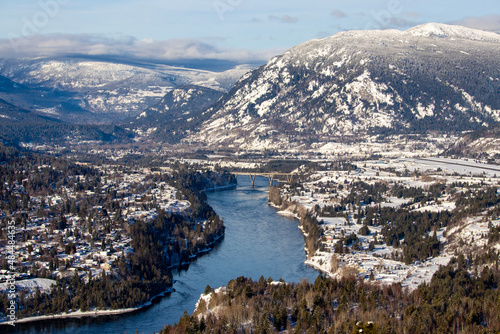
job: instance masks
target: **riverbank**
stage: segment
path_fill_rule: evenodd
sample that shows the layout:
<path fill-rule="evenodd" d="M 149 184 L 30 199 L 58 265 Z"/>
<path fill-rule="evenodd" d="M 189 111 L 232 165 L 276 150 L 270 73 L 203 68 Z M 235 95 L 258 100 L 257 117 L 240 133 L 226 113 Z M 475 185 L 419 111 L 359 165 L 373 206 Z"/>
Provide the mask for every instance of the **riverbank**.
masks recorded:
<path fill-rule="evenodd" d="M 134 308 L 130 308 L 113 310 L 97 310 L 84 312 L 78 311 L 68 313 L 64 313 L 52 315 L 38 316 L 19 319 L 13 322 L 14 325 L 19 324 L 33 323 L 36 322 L 52 320 L 72 319 L 91 318 L 95 318 L 105 316 L 114 316 L 128 314 L 140 311 L 152 306 L 155 300 L 175 291 L 174 287 L 170 287 L 161 293 L 153 297 L 145 303 L 139 306 Z M 13 326 L 3 318 L 4 322 L 0 322 L 0 326 Z"/>
<path fill-rule="evenodd" d="M 438 184 L 436 179 L 427 175 L 418 180 L 394 174 L 384 174 L 378 169 L 365 167 L 367 169 L 358 169 L 354 172 L 339 170 L 323 171 L 311 176 L 311 181 L 303 184 L 299 191 L 286 187 L 280 188 L 280 193 L 274 191 L 271 205 L 279 210 L 279 214 L 289 216 L 296 212 L 301 222 L 299 227 L 306 239 L 305 249 L 308 254 L 305 264 L 320 271 L 333 278 L 355 276 L 375 284 L 384 285 L 398 284 L 410 290 L 416 289 L 423 283 L 429 283 L 440 267 L 447 265 L 456 253 L 457 245 L 449 245 L 450 237 L 457 229 L 451 231 L 445 226 L 436 225 L 433 232 L 427 231 L 428 240 L 435 237 L 434 251 L 430 253 L 405 253 L 405 249 L 396 242 L 388 243 L 384 230 L 385 225 L 377 222 L 385 211 L 381 208 L 393 208 L 398 215 L 412 215 L 413 220 L 425 221 L 425 211 L 429 216 L 448 211 L 452 213 L 456 206 L 451 192 L 447 190 L 435 195 L 436 199 L 413 203 L 415 197 L 408 195 L 407 199 L 400 199 L 393 195 L 398 188 L 418 192 L 419 187 L 425 191 Z M 488 224 L 494 227 L 495 221 L 486 222 L 492 218 L 491 217 L 469 218 L 469 223 L 460 229 L 461 238 L 455 236 L 455 240 L 470 240 L 487 240 Z M 429 245 L 424 236 L 424 241 L 413 240 L 413 246 L 423 249 Z M 396 225 L 399 230 L 411 235 L 411 230 L 402 224 Z M 451 182 L 463 177 L 454 175 L 448 182 L 448 188 L 452 188 Z M 310 229 L 315 220 L 320 229 L 320 233 Z M 440 247 L 439 254 L 435 253 L 436 247 Z M 441 178 L 442 173 L 436 170 Z"/>
<path fill-rule="evenodd" d="M 196 260 L 192 260 L 188 268 L 172 269 L 175 292 L 155 301 L 152 307 L 127 314 L 108 317 L 41 321 L 37 323 L 16 326 L 11 332 L 22 334 L 41 333 L 68 334 L 135 333 L 137 329 L 141 333 L 158 333 L 165 325 L 177 323 L 185 311 L 192 312 L 197 301 L 208 285 L 215 288 L 227 284 L 230 280 L 241 276 L 250 277 L 257 282 L 261 276 L 276 279 L 281 278 L 288 282 L 299 282 L 304 278 L 313 283 L 318 275 L 317 271 L 304 264 L 303 236 L 297 229 L 297 221 L 276 214 L 276 210 L 267 205 L 268 179 L 257 177 L 256 186 L 252 189 L 249 178 L 239 177 L 237 190 L 220 191 L 207 193 L 207 202 L 223 219 L 226 227 L 224 238 L 219 233 L 213 234 L 220 237 L 209 253 L 199 255 Z M 0 333 L 9 333 L 8 326 L 1 326 Z M 197 250 L 202 250 L 207 247 L 201 247 Z"/>
<path fill-rule="evenodd" d="M 212 249 L 211 247 L 218 243 L 225 235 L 225 233 L 224 233 L 214 238 L 216 239 L 212 242 L 207 244 L 205 249 L 200 250 L 192 255 L 189 256 L 189 259 L 193 260 L 198 258 L 199 256 L 210 252 Z M 190 262 L 186 262 L 179 264 L 168 267 L 171 269 L 177 267 L 183 267 L 188 266 L 192 263 L 189 261 Z"/>
<path fill-rule="evenodd" d="M 216 186 L 209 188 L 203 189 L 200 191 L 205 192 L 212 192 L 228 190 L 237 189 L 235 188 L 239 185 L 236 183 L 232 184 L 229 184 L 225 186 Z"/>
<path fill-rule="evenodd" d="M 156 299 L 163 297 L 175 291 L 171 285 L 166 290 L 159 294 L 154 296 L 144 303 L 136 307 L 111 310 L 110 309 L 100 310 L 93 309 L 90 311 L 74 311 L 64 312 L 57 314 L 34 316 L 27 317 L 15 320 L 13 324 L 28 324 L 32 323 L 56 320 L 66 320 L 88 318 L 109 317 L 130 314 L 143 311 L 145 309 L 151 306 Z M 215 236 L 211 242 L 206 244 L 204 248 L 197 251 L 188 258 L 192 260 L 211 251 L 216 244 L 223 240 L 225 233 L 223 232 L 220 234 Z M 237 184 L 229 184 L 225 186 L 214 187 L 203 190 L 208 192 L 213 191 L 222 191 L 236 188 Z M 176 263 L 168 268 L 171 269 L 185 267 L 190 265 L 191 261 L 186 262 Z M 4 325 L 12 325 L 5 316 L 4 318 L 0 318 L 0 326 Z"/>

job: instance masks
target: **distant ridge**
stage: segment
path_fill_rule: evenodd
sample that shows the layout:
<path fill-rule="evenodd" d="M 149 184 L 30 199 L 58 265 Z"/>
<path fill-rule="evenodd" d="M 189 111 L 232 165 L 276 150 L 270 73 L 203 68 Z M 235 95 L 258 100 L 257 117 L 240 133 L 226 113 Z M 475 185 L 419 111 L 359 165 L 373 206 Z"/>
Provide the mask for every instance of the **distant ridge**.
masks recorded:
<path fill-rule="evenodd" d="M 326 142 L 378 140 L 388 135 L 426 135 L 431 132 L 458 135 L 462 132 L 496 124 L 500 118 L 500 75 L 499 71 L 500 39 L 498 34 L 458 26 L 430 23 L 405 30 L 346 31 L 320 40 L 313 40 L 299 45 L 272 59 L 265 65 L 247 74 L 208 112 L 214 115 L 202 125 L 199 132 L 190 136 L 187 140 L 211 147 L 231 147 L 235 149 L 291 149 L 299 145 Z"/>

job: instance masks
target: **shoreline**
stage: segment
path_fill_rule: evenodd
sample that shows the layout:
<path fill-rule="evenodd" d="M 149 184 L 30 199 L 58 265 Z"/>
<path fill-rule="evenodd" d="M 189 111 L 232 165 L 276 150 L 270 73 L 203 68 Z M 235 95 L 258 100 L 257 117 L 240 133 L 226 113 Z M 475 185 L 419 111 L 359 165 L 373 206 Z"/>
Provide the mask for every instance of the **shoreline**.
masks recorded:
<path fill-rule="evenodd" d="M 412 291 L 416 289 L 423 283 L 429 283 L 440 266 L 445 266 L 450 262 L 451 258 L 450 254 L 443 251 L 438 256 L 429 258 L 419 264 L 404 265 L 406 263 L 380 257 L 375 257 L 371 254 L 358 252 L 353 252 L 350 259 L 366 261 L 367 256 L 370 262 L 379 261 L 386 262 L 385 266 L 407 266 L 403 273 L 395 273 L 390 271 L 378 272 L 371 283 L 380 285 L 401 284 L 402 287 Z M 305 265 L 310 267 L 322 274 L 334 279 L 338 279 L 344 277 L 344 268 L 358 268 L 361 270 L 355 274 L 360 279 L 369 279 L 368 275 L 370 267 L 368 271 L 358 262 L 358 264 L 350 262 L 343 265 L 333 273 L 329 262 L 334 254 L 318 250 L 310 256 L 305 243 L 304 248 L 306 255 Z M 299 215 L 294 213 L 290 210 L 291 204 L 285 207 L 269 202 L 269 205 L 280 211 L 277 212 L 279 215 L 300 219 Z M 305 238 L 309 235 L 304 230 L 300 223 L 298 227 Z M 302 204 L 295 204 L 297 208 L 305 208 Z"/>
<path fill-rule="evenodd" d="M 288 209 L 292 206 L 288 206 L 283 209 L 282 207 L 275 204 L 268 200 L 268 205 L 276 209 L 277 211 L 276 213 L 281 216 L 298 220 L 299 223 L 298 228 L 301 232 L 304 238 L 308 237 L 306 232 L 305 234 L 303 227 L 300 224 L 300 217 L 294 212 Z M 305 246 L 306 244 L 304 243 L 304 250 L 306 254 L 306 258 L 303 263 L 308 266 L 316 270 L 320 273 L 322 273 L 328 276 L 332 277 L 332 273 L 330 271 L 326 270 L 320 265 L 316 264 L 309 255 L 307 248 Z"/>
<path fill-rule="evenodd" d="M 131 313 L 140 311 L 149 307 L 152 306 L 154 301 L 159 298 L 165 297 L 166 295 L 175 291 L 175 289 L 171 286 L 161 293 L 151 298 L 150 300 L 139 306 L 134 308 L 130 308 L 113 310 L 98 310 L 82 312 L 78 311 L 73 312 L 69 313 L 65 313 L 50 315 L 46 315 L 30 317 L 19 319 L 13 321 L 14 326 L 17 324 L 26 324 L 50 320 L 67 320 L 71 319 L 92 318 L 96 318 L 106 316 L 114 316 L 123 315 Z M 12 326 L 10 321 L 0 322 L 0 326 Z M 174 281 L 172 284 L 176 283 Z"/>
<path fill-rule="evenodd" d="M 16 321 L 11 322 L 6 319 L 2 322 L 0 322 L 0 326 L 10 326 L 18 324 L 27 324 L 52 320 L 64 320 L 88 318 L 95 318 L 107 316 L 119 316 L 141 311 L 153 305 L 153 303 L 156 299 L 164 297 L 168 294 L 175 292 L 174 286 L 170 286 L 166 290 L 159 294 L 154 296 L 148 301 L 138 307 L 113 310 L 98 310 L 82 312 L 78 311 L 51 315 L 45 315 L 29 317 L 15 320 Z M 220 241 L 226 235 L 223 233 L 216 237 L 213 242 L 207 244 L 205 249 L 199 251 L 192 255 L 190 259 L 195 259 L 204 254 L 209 253 L 212 249 L 211 247 Z M 237 183 L 225 186 L 212 188 L 201 190 L 207 192 L 222 191 L 237 188 Z M 178 268 L 185 266 L 189 266 L 191 262 L 183 263 L 170 266 L 169 269 Z M 175 280 L 172 285 L 176 282 Z"/>
<path fill-rule="evenodd" d="M 225 237 L 225 233 L 224 233 L 214 238 L 216 239 L 212 242 L 207 244 L 205 249 L 200 250 L 192 255 L 188 256 L 190 260 L 194 260 L 198 258 L 200 256 L 210 253 L 213 249 L 211 247 L 218 243 L 221 239 Z M 175 268 L 180 269 L 184 267 L 188 266 L 193 262 L 191 261 L 187 262 L 185 262 L 174 264 L 168 267 L 168 269 L 173 269 Z"/>
<path fill-rule="evenodd" d="M 320 265 L 316 263 L 309 258 L 304 263 L 308 266 L 309 266 L 318 271 L 326 275 L 331 278 L 335 278 L 335 274 L 333 274 L 329 271 L 325 269 Z"/>
<path fill-rule="evenodd" d="M 78 311 L 67 313 L 29 317 L 15 320 L 12 324 L 25 324 L 50 320 L 80 319 L 83 318 L 96 318 L 106 316 L 117 316 L 137 312 L 152 306 L 154 300 L 164 297 L 168 294 L 175 292 L 174 286 L 170 286 L 166 290 L 159 294 L 154 296 L 148 301 L 138 307 L 132 308 L 112 310 L 98 310 L 82 312 Z M 206 248 L 195 253 L 190 259 L 195 259 L 202 255 L 210 252 L 213 248 Z M 213 246 L 221 240 L 225 236 L 225 232 L 215 238 L 215 240 L 207 245 L 207 247 Z M 169 269 L 176 268 L 180 268 L 184 266 L 189 266 L 191 262 L 183 263 L 169 267 Z M 12 326 L 11 322 L 7 321 L 0 322 L 0 326 Z M 172 285 L 176 282 L 175 280 Z"/>

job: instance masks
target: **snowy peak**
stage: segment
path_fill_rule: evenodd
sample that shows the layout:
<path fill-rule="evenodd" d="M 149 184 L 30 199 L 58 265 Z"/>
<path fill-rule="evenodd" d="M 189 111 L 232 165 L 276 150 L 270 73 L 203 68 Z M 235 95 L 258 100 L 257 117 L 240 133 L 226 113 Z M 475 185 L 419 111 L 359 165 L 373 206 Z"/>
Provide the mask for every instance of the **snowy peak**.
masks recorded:
<path fill-rule="evenodd" d="M 488 32 L 480 30 L 463 27 L 462 26 L 441 24 L 437 23 L 430 23 L 414 27 L 405 32 L 417 37 L 427 37 L 450 38 L 457 38 L 473 40 L 477 41 L 500 42 L 500 35 L 492 32 Z"/>
<path fill-rule="evenodd" d="M 500 34 L 454 25 L 450 25 L 438 23 L 428 23 L 417 26 L 404 31 L 394 29 L 380 30 L 356 30 L 340 32 L 332 36 L 321 39 L 315 39 L 301 44 L 287 51 L 284 55 L 301 53 L 314 52 L 318 55 L 326 55 L 332 49 L 328 46 L 334 45 L 340 41 L 346 42 L 350 40 L 357 43 L 356 48 L 364 49 L 369 45 L 375 45 L 391 41 L 395 41 L 411 43 L 411 38 L 418 37 L 432 39 L 457 39 L 487 42 L 500 43 Z M 347 43 L 345 48 L 350 48 Z"/>
<path fill-rule="evenodd" d="M 413 28 L 408 31 L 386 30 L 344 32 L 328 38 L 303 43 L 272 59 L 265 65 L 243 76 L 233 89 L 212 108 L 213 116 L 205 122 L 198 133 L 188 138 L 190 142 L 205 143 L 212 146 L 232 147 L 236 149 L 281 149 L 319 142 L 339 142 L 365 139 L 369 136 L 408 135 L 420 135 L 432 132 L 454 134 L 497 123 L 500 119 L 500 72 L 498 68 L 500 43 L 491 43 L 495 34 L 477 32 L 468 28 L 431 24 Z"/>

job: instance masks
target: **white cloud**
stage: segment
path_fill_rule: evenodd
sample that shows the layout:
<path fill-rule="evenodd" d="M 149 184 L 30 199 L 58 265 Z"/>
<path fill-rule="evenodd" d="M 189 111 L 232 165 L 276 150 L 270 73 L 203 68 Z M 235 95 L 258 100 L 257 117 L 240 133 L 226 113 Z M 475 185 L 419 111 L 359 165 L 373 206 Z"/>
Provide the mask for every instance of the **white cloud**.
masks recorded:
<path fill-rule="evenodd" d="M 342 11 L 338 9 L 336 9 L 332 11 L 331 14 L 333 16 L 336 18 L 344 18 L 348 16 Z"/>
<path fill-rule="evenodd" d="M 487 15 L 489 16 L 475 17 L 469 17 L 459 20 L 450 23 L 454 24 L 464 26 L 471 28 L 500 33 L 500 15 Z"/>
<path fill-rule="evenodd" d="M 283 23 L 296 23 L 300 20 L 296 17 L 292 17 L 288 15 L 279 16 L 271 15 L 269 16 L 268 17 L 270 21 L 271 21 Z"/>
<path fill-rule="evenodd" d="M 150 39 L 140 40 L 130 36 L 116 35 L 118 36 L 82 34 L 78 35 L 53 34 L 49 35 L 35 35 L 27 37 L 14 39 L 0 39 L 0 58 L 36 57 L 47 56 L 82 55 L 107 55 L 124 56 L 145 59 L 167 60 L 188 59 L 215 59 L 236 61 L 240 62 L 266 60 L 273 56 L 277 50 L 254 51 L 246 50 L 224 49 L 211 44 L 192 39 L 173 39 L 161 41 Z"/>

